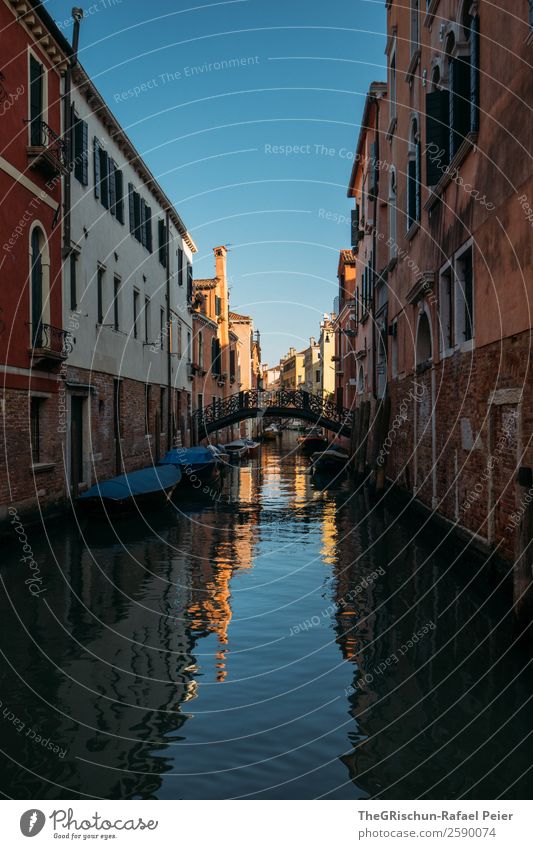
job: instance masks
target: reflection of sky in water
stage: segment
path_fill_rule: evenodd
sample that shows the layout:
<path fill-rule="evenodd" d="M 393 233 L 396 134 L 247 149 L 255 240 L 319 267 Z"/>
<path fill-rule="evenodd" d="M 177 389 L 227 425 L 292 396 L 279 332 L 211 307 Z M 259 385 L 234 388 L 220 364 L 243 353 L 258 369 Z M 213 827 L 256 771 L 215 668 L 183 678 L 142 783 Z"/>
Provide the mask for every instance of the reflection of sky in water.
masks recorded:
<path fill-rule="evenodd" d="M 386 791 L 412 797 L 434 786 L 433 799 L 458 795 L 487 772 L 475 791 L 479 799 L 497 795 L 525 769 L 527 758 L 520 748 L 505 763 L 505 772 L 489 771 L 530 729 L 530 718 L 522 711 L 507 725 L 508 703 L 519 705 L 526 697 L 527 681 L 508 686 L 525 660 L 519 651 L 510 651 L 504 664 L 497 661 L 510 633 L 507 622 L 489 638 L 490 626 L 502 616 L 496 598 L 482 606 L 491 583 L 483 578 L 463 593 L 461 570 L 448 571 L 451 558 L 443 552 L 433 556 L 431 536 L 411 542 L 416 527 L 394 524 L 389 513 L 352 494 L 346 484 L 315 487 L 305 461 L 286 444 L 281 462 L 276 443 L 262 448 L 262 460 L 230 469 L 220 500 L 182 504 L 144 524 L 140 516 L 111 528 L 88 528 L 90 552 L 75 527 L 50 529 L 56 561 L 36 535 L 31 539 L 49 586 L 45 604 L 29 605 L 14 564 L 2 571 L 16 614 L 8 604 L 2 627 L 4 653 L 17 672 L 5 667 L 3 701 L 21 720 L 68 749 L 62 760 L 0 722 L 0 744 L 7 752 L 3 790 L 16 797 L 68 798 L 80 794 L 108 797 L 211 798 L 253 794 L 279 798 L 362 797 Z M 439 625 L 393 664 L 386 660 L 429 619 Z M 482 747 L 466 771 L 457 767 L 476 747 Z M 50 783 L 24 772 L 9 757 L 28 765 Z M 513 791 L 518 798 L 525 789 L 519 780 Z M 490 711 L 485 707 L 500 692 Z"/>

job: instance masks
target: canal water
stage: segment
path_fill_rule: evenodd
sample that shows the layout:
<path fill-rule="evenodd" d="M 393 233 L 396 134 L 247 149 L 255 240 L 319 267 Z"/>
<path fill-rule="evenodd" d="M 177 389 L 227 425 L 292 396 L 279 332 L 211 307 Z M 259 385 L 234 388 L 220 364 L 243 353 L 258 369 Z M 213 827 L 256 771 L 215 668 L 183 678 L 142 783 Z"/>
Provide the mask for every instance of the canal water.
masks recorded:
<path fill-rule="evenodd" d="M 308 798 L 531 798 L 531 670 L 529 649 L 515 640 L 507 585 L 467 554 L 459 558 L 442 535 L 386 505 L 374 503 L 345 481 L 315 481 L 289 433 L 281 444 L 264 445 L 259 456 L 230 469 L 220 492 L 177 498 L 172 507 L 157 514 L 106 524 L 49 523 L 45 533 L 28 527 L 28 541 L 45 590 L 36 598 L 27 589 L 28 570 L 18 543 L 3 546 L 2 569 L 0 748 L 2 752 L 1 793 L 12 798 L 124 798 L 129 799 Z"/>

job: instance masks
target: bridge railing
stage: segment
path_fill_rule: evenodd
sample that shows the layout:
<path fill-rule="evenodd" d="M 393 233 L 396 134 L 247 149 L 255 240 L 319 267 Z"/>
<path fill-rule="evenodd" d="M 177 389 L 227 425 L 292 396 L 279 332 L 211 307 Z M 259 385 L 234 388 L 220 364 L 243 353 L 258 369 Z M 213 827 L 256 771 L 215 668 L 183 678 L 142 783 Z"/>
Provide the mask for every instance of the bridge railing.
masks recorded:
<path fill-rule="evenodd" d="M 339 426 L 350 426 L 353 418 L 352 411 L 338 406 L 332 401 L 302 390 L 287 390 L 265 391 L 256 389 L 237 393 L 226 398 L 217 400 L 211 404 L 193 412 L 193 420 L 198 428 L 209 426 L 234 416 L 239 416 L 243 411 L 250 410 L 250 416 L 267 415 L 271 409 L 288 411 L 294 410 L 295 414 L 302 411 L 316 418 L 317 422 L 323 419 L 335 423 Z"/>

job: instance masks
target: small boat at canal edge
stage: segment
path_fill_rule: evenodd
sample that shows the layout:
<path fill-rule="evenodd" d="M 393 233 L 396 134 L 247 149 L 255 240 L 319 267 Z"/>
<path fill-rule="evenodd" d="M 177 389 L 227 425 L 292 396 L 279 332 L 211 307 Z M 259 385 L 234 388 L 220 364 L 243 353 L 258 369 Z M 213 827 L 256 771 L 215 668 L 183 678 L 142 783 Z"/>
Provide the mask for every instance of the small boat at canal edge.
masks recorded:
<path fill-rule="evenodd" d="M 325 450 L 328 446 L 328 441 L 323 432 L 315 428 L 309 428 L 302 436 L 298 437 L 298 445 L 302 452 L 307 454 L 311 454 Z"/>
<path fill-rule="evenodd" d="M 262 437 L 263 441 L 275 441 L 277 438 L 280 430 L 276 423 L 268 426 L 264 429 Z"/>
<path fill-rule="evenodd" d="M 255 454 L 260 445 L 260 443 L 253 440 L 251 439 L 245 438 L 242 440 L 248 449 L 249 454 Z"/>
<path fill-rule="evenodd" d="M 237 439 L 223 446 L 225 452 L 229 454 L 231 458 L 242 458 L 246 456 L 250 450 L 243 439 Z"/>
<path fill-rule="evenodd" d="M 171 465 L 159 465 L 150 467 L 116 477 L 110 480 L 97 483 L 76 499 L 76 503 L 91 512 L 125 512 L 134 508 L 152 508 L 161 506 L 168 502 L 175 488 L 182 478 L 181 468 Z"/>
<path fill-rule="evenodd" d="M 220 475 L 221 458 L 216 451 L 210 447 L 199 446 L 191 448 L 184 448 L 180 447 L 172 449 L 161 459 L 161 465 L 172 465 L 180 469 L 182 474 L 182 485 L 194 485 L 198 480 L 205 484 L 217 480 Z"/>
<path fill-rule="evenodd" d="M 331 447 L 323 451 L 314 453 L 311 458 L 312 462 L 312 472 L 339 472 L 343 471 L 347 468 L 349 460 L 349 456 L 347 452 L 335 447 Z"/>

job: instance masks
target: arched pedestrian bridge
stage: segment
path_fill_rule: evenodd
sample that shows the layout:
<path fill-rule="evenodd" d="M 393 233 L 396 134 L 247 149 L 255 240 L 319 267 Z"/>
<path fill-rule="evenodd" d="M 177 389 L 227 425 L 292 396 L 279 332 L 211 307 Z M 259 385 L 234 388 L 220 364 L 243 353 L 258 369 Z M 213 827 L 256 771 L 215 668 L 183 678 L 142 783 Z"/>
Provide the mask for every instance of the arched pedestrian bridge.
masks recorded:
<path fill-rule="evenodd" d="M 283 390 L 272 392 L 253 390 L 238 393 L 215 402 L 198 410 L 193 413 L 193 427 L 197 438 L 201 439 L 216 431 L 250 418 L 256 419 L 265 416 L 290 419 L 298 419 L 314 424 L 342 436 L 351 437 L 354 412 L 336 406 L 333 402 L 302 390 Z"/>

